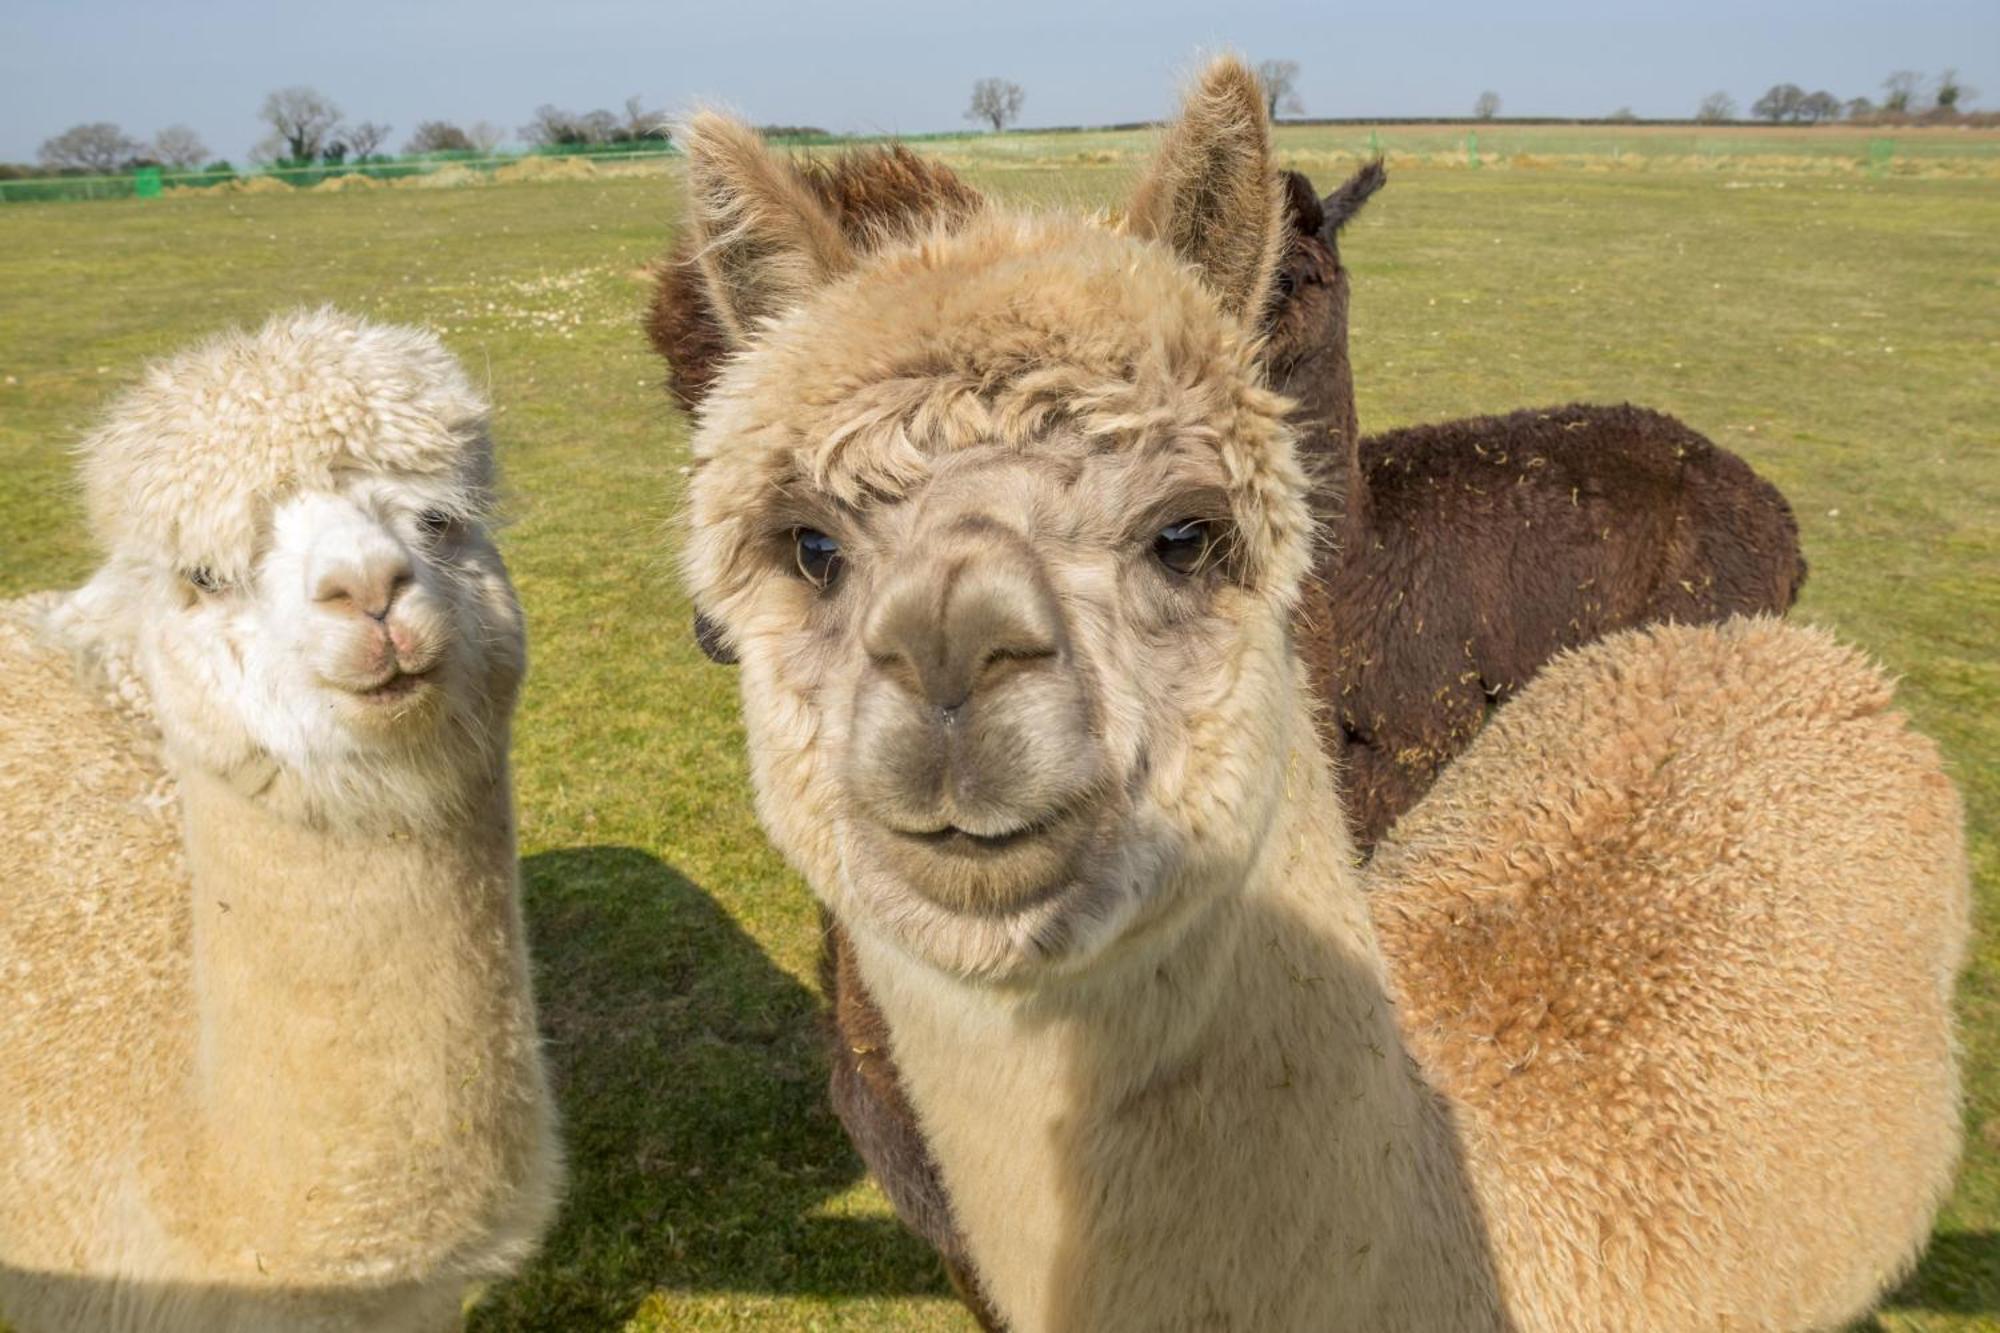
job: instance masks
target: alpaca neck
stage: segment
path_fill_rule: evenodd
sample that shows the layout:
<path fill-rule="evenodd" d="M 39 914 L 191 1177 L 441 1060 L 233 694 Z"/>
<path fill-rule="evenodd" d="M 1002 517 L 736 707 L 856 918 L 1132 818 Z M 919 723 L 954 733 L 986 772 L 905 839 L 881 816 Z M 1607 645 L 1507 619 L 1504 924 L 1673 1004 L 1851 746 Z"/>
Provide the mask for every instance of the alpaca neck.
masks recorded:
<path fill-rule="evenodd" d="M 1222 887 L 1175 938 L 1017 995 L 940 976 L 878 939 L 859 938 L 864 974 L 890 1020 L 895 1053 L 932 1142 L 986 1287 L 1017 1330 L 1231 1327 L 1481 1328 L 1494 1324 L 1491 1289 L 1447 1122 L 1403 1054 L 1373 933 L 1327 772 L 1302 705 L 1292 795 L 1244 882 Z"/>
<path fill-rule="evenodd" d="M 186 843 L 193 884 L 194 1064 L 186 1122 L 160 1126 L 176 1143 L 198 1143 L 184 1167 L 198 1183 L 183 1195 L 215 1246 L 234 1254 L 238 1237 L 253 1238 L 258 1269 L 295 1271 L 299 1264 L 416 1266 L 458 1237 L 424 1234 L 430 1219 L 500 1212 L 508 1203 L 479 1197 L 493 1182 L 528 1179 L 547 1130 L 518 898 L 509 782 L 503 764 L 484 777 L 456 825 L 416 833 L 344 832 L 309 827 L 272 814 L 272 804 L 199 770 L 182 776 Z M 366 1252 L 370 1237 L 383 1237 L 381 1253 Z"/>
<path fill-rule="evenodd" d="M 1362 538 L 1369 520 L 1368 492 L 1360 464 L 1358 416 L 1348 344 L 1349 278 L 1334 259 L 1325 311 L 1321 312 L 1317 332 L 1305 340 L 1305 350 L 1288 364 L 1276 368 L 1275 388 L 1298 404 L 1293 416 L 1300 429 L 1298 452 L 1314 482 L 1314 513 L 1334 525 L 1334 547 L 1343 550 Z"/>

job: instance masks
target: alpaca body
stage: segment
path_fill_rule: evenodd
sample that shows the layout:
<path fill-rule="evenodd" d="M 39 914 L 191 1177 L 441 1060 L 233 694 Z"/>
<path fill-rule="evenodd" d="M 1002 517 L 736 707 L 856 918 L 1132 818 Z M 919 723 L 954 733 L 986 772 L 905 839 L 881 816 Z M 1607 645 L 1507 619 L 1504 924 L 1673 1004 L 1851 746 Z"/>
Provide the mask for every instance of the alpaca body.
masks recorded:
<path fill-rule="evenodd" d="M 556 1194 L 556 1161 L 527 984 L 504 775 L 484 796 L 472 837 L 315 834 L 275 818 L 207 774 L 174 784 L 132 725 L 77 689 L 67 655 L 30 646 L 18 627 L 7 645 L 0 772 L 72 775 L 64 786 L 0 784 L 5 827 L 22 831 L 45 809 L 64 811 L 64 841 L 80 854 L 115 833 L 131 854 L 108 867 L 86 856 L 11 855 L 0 880 L 0 958 L 89 957 L 91 967 L 35 967 L 0 1027 L 0 1052 L 17 1109 L 0 1128 L 0 1158 L 13 1164 L 0 1195 L 0 1309 L 24 1333 L 47 1329 L 452 1328 L 466 1284 L 506 1274 L 534 1247 Z"/>
<path fill-rule="evenodd" d="M 84 446 L 86 482 L 108 560 L 80 591 L 9 606 L 0 621 L 0 1039 L 0 1314 L 21 1333 L 424 1332 L 456 1328 L 468 1284 L 509 1274 L 539 1243 L 561 1191 L 553 1109 L 542 1067 L 521 921 L 507 746 L 526 654 L 519 605 L 482 522 L 492 468 L 484 404 L 433 337 L 318 311 L 278 317 L 254 334 L 231 333 L 153 367 Z"/>
<path fill-rule="evenodd" d="M 1739 620 L 1721 627 L 1626 633 L 1555 663 L 1487 730 L 1357 878 L 1323 757 L 1302 747 L 1290 756 L 1291 792 L 1241 893 L 1182 931 L 1023 994 L 948 978 L 862 933 L 857 950 L 988 1293 L 1013 1329 L 1816 1329 L 1854 1319 L 1915 1259 L 1949 1184 L 1959 1136 L 1949 993 L 1965 946 L 1968 908 L 1957 803 L 1930 743 L 1906 731 L 1881 672 L 1816 632 Z M 1653 966 L 1635 975 L 1623 959 L 1632 934 L 1645 933 Z M 1717 864 L 1674 893 L 1676 877 L 1713 858 Z"/>
<path fill-rule="evenodd" d="M 696 432 L 684 568 L 696 606 L 737 653 L 759 818 L 850 937 L 982 1280 L 1001 1316 L 1026 1331 L 1222 1327 L 1815 1328 L 1862 1311 L 1912 1259 L 1949 1179 L 1959 1133 L 1949 994 L 1965 945 L 1968 892 L 1959 806 L 1931 745 L 1907 733 L 1881 672 L 1822 634 L 1761 619 L 1624 632 L 1563 657 L 1528 684 L 1360 875 L 1293 633 L 1313 555 L 1314 499 L 1285 400 L 1266 390 L 1253 318 L 1268 298 L 1283 220 L 1256 77 L 1226 58 L 1192 92 L 1119 227 L 1041 216 L 987 216 L 861 253 L 745 127 L 705 115 L 686 128 L 692 223 L 705 284 L 736 344 Z"/>
<path fill-rule="evenodd" d="M 1668 415 L 1640 407 L 1570 404 L 1360 435 L 1348 348 L 1350 276 L 1339 255 L 1339 233 L 1385 179 L 1375 162 L 1320 201 L 1304 176 L 1286 172 L 1286 215 L 1291 242 L 1270 324 L 1269 371 L 1276 386 L 1294 400 L 1300 455 L 1314 478 L 1314 506 L 1330 530 L 1302 608 L 1298 641 L 1318 696 L 1329 704 L 1321 725 L 1337 766 L 1350 828 L 1365 851 L 1374 845 L 1470 741 L 1489 713 L 1557 653 L 1623 628 L 1660 623 L 1709 623 L 1734 615 L 1781 614 L 1793 605 L 1806 574 L 1795 521 L 1783 494 L 1737 457 Z"/>
<path fill-rule="evenodd" d="M 1320 512 L 1349 512 L 1341 538 L 1326 549 L 1304 599 L 1296 641 L 1318 700 L 1321 740 L 1334 761 L 1348 829 L 1366 855 L 1423 796 L 1493 715 L 1556 653 L 1633 625 L 1710 622 L 1735 614 L 1785 611 L 1804 577 L 1794 522 L 1781 495 L 1743 463 L 1670 417 L 1641 408 L 1572 405 L 1413 427 L 1360 439 L 1361 484 L 1319 501 Z M 834 921 L 825 934 L 834 1018 L 832 1100 L 845 1128 L 904 1219 L 956 1265 L 971 1265 L 916 1117 L 903 1098 L 885 1020 L 874 1009 L 844 929 Z"/>
<path fill-rule="evenodd" d="M 1631 625 L 1786 611 L 1806 574 L 1785 498 L 1739 459 L 1672 418 L 1643 408 L 1570 405 L 1360 435 L 1348 343 L 1350 275 L 1340 258 L 1338 234 L 1385 181 L 1379 162 L 1364 167 L 1323 201 L 1300 173 L 1284 173 L 1289 246 L 1266 323 L 1268 373 L 1275 388 L 1294 400 L 1300 452 L 1315 480 L 1314 508 L 1329 533 L 1298 617 L 1297 640 L 1319 699 L 1322 740 L 1334 758 L 1349 827 L 1364 855 L 1423 794 L 1495 708 L 1557 652 Z M 870 998 L 842 923 L 827 919 L 821 973 L 830 1005 L 830 1100 L 850 1139 L 907 1224 L 941 1253 L 954 1282 L 985 1326 L 1001 1326 L 981 1302 L 949 1197 L 900 1083 L 885 1020 Z M 969 219 L 983 203 L 946 168 L 899 149 L 858 151 L 802 167 L 802 178 L 858 245 L 876 245 L 929 219 Z M 647 327 L 681 407 L 698 411 L 730 349 L 692 259 L 692 234 L 684 232 L 658 273 Z M 719 652 L 711 625 L 697 624 L 706 651 Z"/>

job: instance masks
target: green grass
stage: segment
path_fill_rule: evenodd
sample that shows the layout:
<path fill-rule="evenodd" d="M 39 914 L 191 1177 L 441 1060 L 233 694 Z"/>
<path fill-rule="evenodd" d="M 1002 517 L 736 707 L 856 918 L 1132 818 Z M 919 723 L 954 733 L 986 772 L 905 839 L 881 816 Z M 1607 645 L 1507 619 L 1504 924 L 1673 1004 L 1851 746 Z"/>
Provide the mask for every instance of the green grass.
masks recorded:
<path fill-rule="evenodd" d="M 544 1259 L 478 1307 L 475 1329 L 967 1329 L 928 1253 L 901 1232 L 825 1109 L 816 1020 L 816 917 L 805 892 L 765 847 L 752 818 L 730 674 L 699 658 L 669 556 L 687 441 L 637 329 L 644 263 L 663 247 L 680 196 L 662 176 L 456 190 L 0 207 L 0 595 L 79 581 L 91 565 L 66 452 L 104 400 L 151 356 L 276 307 L 328 300 L 377 317 L 434 324 L 491 390 L 512 498 L 504 543 L 529 613 L 535 665 L 516 732 L 523 849 L 539 982 L 573 1158 L 572 1200 Z M 2000 1327 L 2000 571 L 2000 189 L 1981 181 L 1662 171 L 1401 169 L 1350 233 L 1360 410 L 1368 428 L 1569 399 L 1634 400 L 1675 412 L 1776 479 L 1797 507 L 1813 572 L 1800 616 L 1831 624 L 1902 672 L 1908 708 L 1945 747 L 1969 805 L 1980 907 L 1976 955 L 1962 991 L 1969 1090 L 1967 1163 L 1930 1258 L 1880 1322 L 1889 1329 Z M 1124 182 L 1123 159 L 1091 164 L 1053 138 L 1055 161 L 967 161 L 980 181 L 1010 195 L 1114 203 Z M 1302 129 L 1281 140 L 1302 161 L 1324 148 Z"/>
<path fill-rule="evenodd" d="M 1276 135 L 1280 151 L 1298 163 L 1325 165 L 1385 152 L 1393 165 L 1470 166 L 1505 169 L 1661 170 L 1688 173 L 1757 171 L 1769 174 L 1882 174 L 1953 175 L 2000 179 L 2000 129 L 1847 126 L 1797 127 L 1630 125 L 1519 125 L 1497 122 L 1489 124 L 1298 125 L 1281 127 Z M 922 150 L 960 165 L 1003 168 L 1058 163 L 1096 165 L 1143 160 L 1153 144 L 1152 133 L 1143 129 L 960 135 L 924 140 Z"/>

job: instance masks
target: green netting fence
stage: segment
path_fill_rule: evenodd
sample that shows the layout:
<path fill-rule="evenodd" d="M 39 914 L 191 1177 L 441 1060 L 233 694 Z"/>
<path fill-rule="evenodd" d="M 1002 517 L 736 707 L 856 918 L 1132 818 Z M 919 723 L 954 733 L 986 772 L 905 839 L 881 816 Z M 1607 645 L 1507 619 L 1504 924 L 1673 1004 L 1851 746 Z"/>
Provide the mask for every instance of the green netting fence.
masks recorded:
<path fill-rule="evenodd" d="M 504 155 L 445 153 L 331 164 L 265 167 L 241 172 L 232 169 L 171 171 L 149 166 L 118 174 L 37 176 L 0 180 L 0 203 L 145 198 L 210 189 L 232 183 L 264 180 L 296 188 L 310 188 L 341 177 L 363 177 L 387 181 L 432 174 L 451 169 L 487 174 L 533 160 L 580 159 L 596 163 L 657 160 L 675 156 L 673 147 L 656 143 L 642 146 L 565 146 L 531 153 Z"/>
<path fill-rule="evenodd" d="M 1410 154 L 1441 165 L 1490 166 L 1612 165 L 1640 169 L 1650 164 L 1713 170 L 1860 171 L 1872 176 L 1958 170 L 1990 179 L 2000 175 L 2000 135 L 1926 132 L 1895 138 L 1842 126 L 1801 130 L 1743 125 L 1716 127 L 1659 123 L 1642 126 L 1494 120 L 1476 122 L 1281 122 L 1276 137 L 1280 156 Z M 448 171 L 506 178 L 562 174 L 507 170 L 527 163 L 566 159 L 601 164 L 666 159 L 677 153 L 669 143 L 559 145 L 520 154 L 443 153 L 342 163 L 267 167 L 241 173 L 231 170 L 163 172 L 156 168 L 101 176 L 51 176 L 0 179 L 0 202 L 145 198 L 219 188 L 269 190 L 281 185 L 307 189 L 348 177 L 390 182 Z M 965 130 L 893 136 L 900 142 L 920 145 L 959 166 L 1041 165 L 1074 161 L 1122 162 L 1151 152 L 1153 127 L 1135 124 L 1091 129 L 1024 130 L 998 135 Z M 771 143 L 808 152 L 882 141 L 883 137 L 801 132 L 771 134 Z"/>

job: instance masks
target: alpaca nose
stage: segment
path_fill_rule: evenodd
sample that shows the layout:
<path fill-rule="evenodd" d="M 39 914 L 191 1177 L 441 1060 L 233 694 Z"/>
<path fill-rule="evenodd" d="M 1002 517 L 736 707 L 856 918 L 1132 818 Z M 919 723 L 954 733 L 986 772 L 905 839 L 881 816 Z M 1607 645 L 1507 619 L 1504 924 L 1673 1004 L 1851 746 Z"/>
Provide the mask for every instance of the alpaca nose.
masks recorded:
<path fill-rule="evenodd" d="M 1058 602 L 1034 559 L 1013 534 L 991 534 L 976 543 L 950 542 L 954 547 L 894 578 L 863 621 L 862 644 L 875 670 L 913 696 L 942 711 L 944 721 L 952 723 L 975 696 L 1017 673 L 1058 661 L 1064 649 L 1064 628 Z"/>
<path fill-rule="evenodd" d="M 319 573 L 313 585 L 313 601 L 327 609 L 364 615 L 379 621 L 385 620 L 396 598 L 413 579 L 413 570 L 408 558 L 399 551 L 378 550 L 357 558 L 341 560 L 333 563 Z"/>

